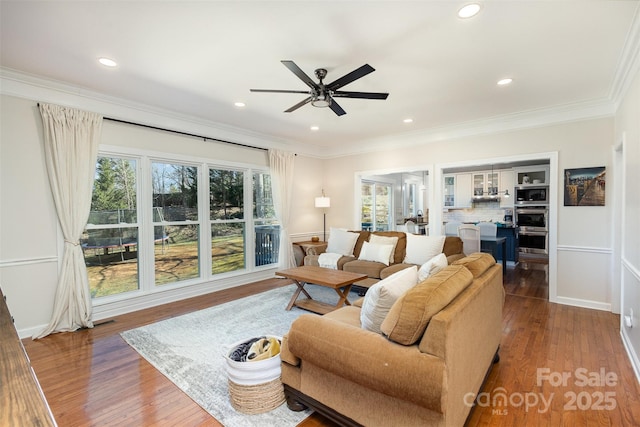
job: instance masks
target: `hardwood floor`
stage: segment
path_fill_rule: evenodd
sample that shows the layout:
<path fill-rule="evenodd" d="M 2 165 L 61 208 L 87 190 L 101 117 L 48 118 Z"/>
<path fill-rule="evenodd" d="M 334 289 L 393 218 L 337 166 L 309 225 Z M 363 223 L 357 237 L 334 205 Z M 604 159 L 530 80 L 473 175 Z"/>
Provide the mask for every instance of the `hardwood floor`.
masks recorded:
<path fill-rule="evenodd" d="M 619 316 L 606 312 L 548 303 L 547 271 L 543 265 L 523 265 L 509 269 L 505 281 L 506 297 L 500 362 L 494 365 L 480 395 L 482 399 L 472 412 L 467 422 L 467 426 L 634 426 L 640 419 L 640 387 L 622 344 L 619 332 Z M 59 426 L 212 426 L 221 425 L 120 339 L 119 332 L 288 284 L 284 279 L 273 279 L 116 317 L 91 329 L 53 335 L 38 341 L 22 340 Z M 304 427 L 333 426 L 331 422 L 315 414 L 299 424 Z M 507 398 L 505 406 L 490 403 L 502 393 Z M 553 383 L 564 375 L 566 380 Z M 544 378 L 538 386 L 538 377 Z"/>

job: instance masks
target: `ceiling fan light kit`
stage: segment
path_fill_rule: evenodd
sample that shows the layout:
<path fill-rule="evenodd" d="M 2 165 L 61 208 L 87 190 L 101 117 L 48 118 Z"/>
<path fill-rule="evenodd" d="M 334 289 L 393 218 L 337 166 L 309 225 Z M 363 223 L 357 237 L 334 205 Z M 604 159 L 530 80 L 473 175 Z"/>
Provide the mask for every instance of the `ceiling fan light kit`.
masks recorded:
<path fill-rule="evenodd" d="M 314 107 L 323 108 L 329 107 L 336 115 L 341 116 L 346 113 L 339 104 L 335 101 L 334 97 L 338 97 L 364 99 L 377 99 L 384 100 L 388 97 L 389 93 L 339 91 L 340 88 L 376 70 L 368 64 L 366 64 L 330 83 L 325 85 L 323 81 L 327 74 L 327 70 L 323 68 L 319 68 L 315 70 L 315 75 L 319 82 L 315 82 L 291 60 L 283 60 L 282 63 L 301 80 L 309 87 L 309 91 L 287 90 L 250 89 L 251 92 L 292 93 L 302 93 L 310 95 L 307 98 L 284 111 L 287 112 L 292 112 L 309 103 Z"/>

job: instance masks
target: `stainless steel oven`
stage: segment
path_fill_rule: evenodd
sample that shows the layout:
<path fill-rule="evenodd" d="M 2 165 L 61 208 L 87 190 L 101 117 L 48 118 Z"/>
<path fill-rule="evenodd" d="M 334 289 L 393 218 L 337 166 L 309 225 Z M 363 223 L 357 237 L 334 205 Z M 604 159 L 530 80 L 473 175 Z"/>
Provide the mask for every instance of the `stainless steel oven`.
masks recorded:
<path fill-rule="evenodd" d="M 515 213 L 516 224 L 518 228 L 519 248 L 519 253 L 532 254 L 548 255 L 548 206 L 531 206 L 526 208 L 522 207 L 516 208 Z"/>
<path fill-rule="evenodd" d="M 520 230 L 518 235 L 519 241 L 519 253 L 548 255 L 548 231 L 524 231 Z"/>
<path fill-rule="evenodd" d="M 535 207 L 530 207 L 522 208 L 518 207 L 515 211 L 515 220 L 517 225 L 521 231 L 548 231 L 548 207 L 544 206 L 539 206 Z"/>

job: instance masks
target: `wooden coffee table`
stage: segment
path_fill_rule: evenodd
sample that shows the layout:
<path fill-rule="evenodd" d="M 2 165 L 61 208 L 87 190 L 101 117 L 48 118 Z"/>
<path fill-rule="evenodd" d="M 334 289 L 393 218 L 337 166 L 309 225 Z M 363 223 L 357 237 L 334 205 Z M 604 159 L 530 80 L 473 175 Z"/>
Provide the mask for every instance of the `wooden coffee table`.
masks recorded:
<path fill-rule="evenodd" d="M 351 305 L 348 299 L 348 294 L 353 283 L 365 279 L 367 275 L 319 267 L 311 266 L 303 266 L 275 272 L 274 274 L 293 280 L 297 286 L 297 288 L 288 304 L 285 310 L 290 310 L 295 306 L 320 314 L 325 314 L 335 310 L 345 305 Z M 335 306 L 329 304 L 314 300 L 304 288 L 307 283 L 315 284 L 334 289 L 339 296 L 339 300 Z M 301 292 L 305 294 L 306 299 L 297 300 Z"/>

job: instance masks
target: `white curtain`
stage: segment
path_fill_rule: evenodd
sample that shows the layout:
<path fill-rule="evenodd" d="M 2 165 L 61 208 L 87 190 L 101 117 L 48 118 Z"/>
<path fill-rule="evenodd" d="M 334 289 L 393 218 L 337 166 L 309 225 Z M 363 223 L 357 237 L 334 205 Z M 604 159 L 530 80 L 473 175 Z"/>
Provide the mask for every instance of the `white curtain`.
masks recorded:
<path fill-rule="evenodd" d="M 291 240 L 289 234 L 290 213 L 292 200 L 293 188 L 294 160 L 295 154 L 271 149 L 269 151 L 269 159 L 275 214 L 281 225 L 280 238 L 280 250 L 279 255 L 280 265 L 287 268 L 296 266 Z"/>
<path fill-rule="evenodd" d="M 91 204 L 91 199 L 98 148 L 102 125 L 102 115 L 49 104 L 39 104 L 43 125 L 45 157 L 50 184 L 64 240 L 64 248 L 61 267 L 58 279 L 52 317 L 48 326 L 39 334 L 35 335 L 34 339 L 41 338 L 54 332 L 73 331 L 83 327 L 92 327 L 92 305 L 86 268 L 82 249 L 79 240 L 87 222 Z"/>

